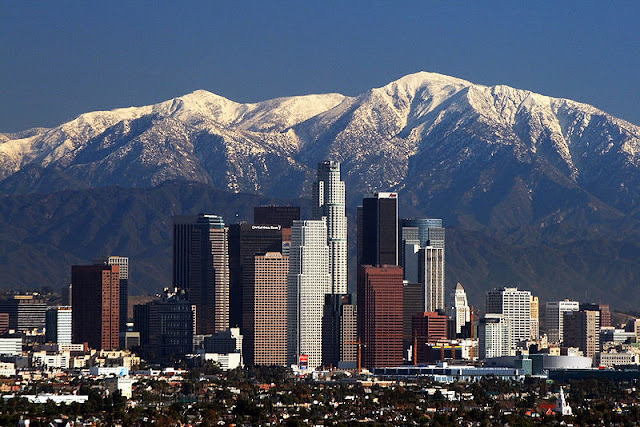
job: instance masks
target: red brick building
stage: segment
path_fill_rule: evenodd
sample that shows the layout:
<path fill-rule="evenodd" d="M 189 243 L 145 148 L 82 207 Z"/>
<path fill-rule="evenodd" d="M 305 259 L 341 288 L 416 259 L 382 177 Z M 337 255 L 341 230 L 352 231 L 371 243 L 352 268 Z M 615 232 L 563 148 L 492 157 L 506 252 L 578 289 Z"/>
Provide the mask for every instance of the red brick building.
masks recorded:
<path fill-rule="evenodd" d="M 74 343 L 88 343 L 89 348 L 109 350 L 119 348 L 120 276 L 120 267 L 116 265 L 97 264 L 95 265 L 81 265 L 72 266 L 72 335 Z"/>
<path fill-rule="evenodd" d="M 425 312 L 419 315 L 413 316 L 412 321 L 412 331 L 415 345 L 417 345 L 417 363 L 423 363 L 430 362 L 430 348 L 426 345 L 442 342 L 447 340 L 447 332 L 448 328 L 446 315 L 435 312 Z"/>
<path fill-rule="evenodd" d="M 358 307 L 358 322 L 359 336 L 363 345 L 362 353 L 363 359 L 363 366 L 367 368 L 400 366 L 403 362 L 403 269 L 399 266 L 386 266 L 376 267 L 369 265 L 360 266 L 357 303 Z"/>

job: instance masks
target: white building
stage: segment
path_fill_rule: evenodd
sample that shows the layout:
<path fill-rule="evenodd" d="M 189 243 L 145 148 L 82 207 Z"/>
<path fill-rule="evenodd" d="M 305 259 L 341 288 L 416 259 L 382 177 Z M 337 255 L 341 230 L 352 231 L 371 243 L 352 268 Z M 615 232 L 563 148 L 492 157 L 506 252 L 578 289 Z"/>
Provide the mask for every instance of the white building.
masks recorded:
<path fill-rule="evenodd" d="M 15 363 L 5 362 L 0 362 L 0 376 L 7 377 L 12 377 L 16 375 Z"/>
<path fill-rule="evenodd" d="M 325 220 L 303 220 L 293 222 L 290 255 L 290 267 L 287 285 L 288 293 L 287 320 L 287 359 L 289 364 L 298 364 L 301 355 L 306 355 L 308 359 L 308 368 L 313 369 L 321 365 L 322 359 L 322 323 L 325 295 L 332 293 L 326 225 Z"/>
<path fill-rule="evenodd" d="M 478 342 L 479 358 L 484 359 L 512 355 L 512 343 L 510 323 L 503 314 L 486 314 L 480 321 L 478 327 Z"/>
<path fill-rule="evenodd" d="M 605 367 L 612 368 L 619 366 L 638 365 L 640 362 L 640 355 L 629 352 L 624 352 L 611 351 L 607 352 L 599 352 L 595 353 L 593 361 L 593 365 L 597 367 Z"/>
<path fill-rule="evenodd" d="M 224 354 L 216 353 L 205 353 L 204 350 L 200 350 L 199 353 L 204 361 L 212 361 L 219 364 L 221 370 L 225 371 L 232 370 L 243 366 L 241 357 L 241 353 L 228 353 Z"/>
<path fill-rule="evenodd" d="M 115 393 L 117 389 L 120 391 L 121 395 L 127 399 L 132 399 L 132 388 L 135 381 L 129 377 L 110 377 L 105 379 L 105 385 L 110 393 Z"/>
<path fill-rule="evenodd" d="M 37 395 L 21 395 L 18 397 L 27 399 L 31 403 L 40 404 L 44 404 L 50 401 L 58 405 L 61 404 L 67 404 L 76 403 L 83 404 L 88 401 L 88 395 L 69 395 L 47 394 L 39 394 Z M 9 395 L 3 395 L 2 398 L 6 401 L 15 398 L 16 396 L 14 393 Z"/>
<path fill-rule="evenodd" d="M 104 366 L 93 366 L 88 369 L 91 376 L 113 376 L 111 375 L 119 376 L 129 376 L 129 368 L 122 366 L 112 366 L 108 367 Z"/>
<path fill-rule="evenodd" d="M 49 309 L 46 314 L 46 342 L 65 343 L 67 344 L 72 342 L 72 308 L 69 306 L 60 306 Z"/>
<path fill-rule="evenodd" d="M 69 352 L 52 353 L 45 351 L 32 352 L 32 366 L 36 367 L 40 367 L 56 369 L 69 369 L 71 357 Z"/>
<path fill-rule="evenodd" d="M 427 246 L 420 249 L 418 258 L 419 280 L 425 287 L 425 311 L 431 312 L 445 309 L 444 282 L 444 249 L 431 246 Z"/>
<path fill-rule="evenodd" d="M 511 331 L 511 348 L 516 349 L 519 343 L 530 339 L 531 335 L 531 295 L 530 291 L 523 291 L 516 288 L 510 288 L 506 287 L 502 289 L 497 289 L 487 292 L 486 297 L 486 314 L 502 314 L 505 320 L 509 323 Z"/>
<path fill-rule="evenodd" d="M 0 338 L 0 355 L 5 356 L 18 356 L 22 354 L 22 338 Z"/>
<path fill-rule="evenodd" d="M 336 294 L 347 294 L 347 288 L 347 218 L 345 212 L 345 184 L 340 178 L 340 163 L 335 161 L 325 161 L 318 164 L 317 181 L 313 184 L 312 197 L 313 201 L 312 216 L 315 221 L 326 217 L 327 231 L 327 241 L 330 253 L 331 293 Z"/>
<path fill-rule="evenodd" d="M 454 319 L 456 331 L 457 334 L 461 334 L 463 326 L 470 321 L 470 309 L 465 291 L 461 283 L 457 283 L 455 291 L 452 293 L 451 298 L 450 317 Z"/>
<path fill-rule="evenodd" d="M 564 338 L 563 333 L 563 324 L 564 312 L 573 311 L 579 311 L 579 301 L 571 301 L 566 299 L 562 301 L 547 302 L 545 308 L 545 324 L 549 343 L 562 343 Z"/>

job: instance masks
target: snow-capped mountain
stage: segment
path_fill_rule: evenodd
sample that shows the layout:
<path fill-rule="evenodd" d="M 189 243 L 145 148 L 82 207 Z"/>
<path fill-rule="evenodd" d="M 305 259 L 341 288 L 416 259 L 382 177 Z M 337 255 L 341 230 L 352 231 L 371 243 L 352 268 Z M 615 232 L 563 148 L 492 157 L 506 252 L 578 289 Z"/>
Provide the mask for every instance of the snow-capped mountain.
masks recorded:
<path fill-rule="evenodd" d="M 287 97 L 251 104 L 238 103 L 202 90 L 155 105 L 88 113 L 55 128 L 0 135 L 0 192 L 13 193 L 117 185 L 131 187 L 152 186 L 173 179 L 198 181 L 235 192 L 252 192 L 281 197 L 295 197 L 305 194 L 318 161 L 329 158 L 341 161 L 348 190 L 358 195 L 368 190 L 401 190 L 405 203 L 441 216 L 455 215 L 457 223 L 470 227 L 498 225 L 502 229 L 526 225 L 541 228 L 564 222 L 569 216 L 614 220 L 637 210 L 640 185 L 640 128 L 588 105 L 503 86 L 487 87 L 444 75 L 419 72 L 354 97 L 332 94 Z"/>

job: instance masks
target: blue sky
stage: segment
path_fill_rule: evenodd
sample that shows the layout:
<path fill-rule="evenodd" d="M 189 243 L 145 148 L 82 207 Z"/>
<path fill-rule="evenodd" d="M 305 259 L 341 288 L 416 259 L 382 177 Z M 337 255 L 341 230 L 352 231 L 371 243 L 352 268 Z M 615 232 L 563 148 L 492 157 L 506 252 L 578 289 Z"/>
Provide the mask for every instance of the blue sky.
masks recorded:
<path fill-rule="evenodd" d="M 640 2 L 552 2 L 492 2 L 476 1 L 430 2 L 316 1 L 124 2 L 33 2 L 5 0 L 0 3 L 0 132 L 16 131 L 38 126 L 53 126 L 88 111 L 154 103 L 203 88 L 236 101 L 249 102 L 290 95 L 331 92 L 356 95 L 372 87 L 381 86 L 404 75 L 422 70 L 448 74 L 486 85 L 503 84 L 589 103 L 640 126 Z"/>

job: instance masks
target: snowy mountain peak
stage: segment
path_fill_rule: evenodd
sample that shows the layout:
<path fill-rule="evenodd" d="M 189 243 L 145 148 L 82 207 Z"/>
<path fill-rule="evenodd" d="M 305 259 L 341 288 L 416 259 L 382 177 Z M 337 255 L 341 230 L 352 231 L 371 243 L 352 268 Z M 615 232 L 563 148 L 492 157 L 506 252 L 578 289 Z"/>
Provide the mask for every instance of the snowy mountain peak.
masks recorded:
<path fill-rule="evenodd" d="M 434 203 L 440 191 L 463 190 L 465 204 L 487 195 L 507 170 L 531 191 L 538 185 L 530 169 L 535 165 L 548 179 L 561 185 L 588 186 L 588 193 L 624 209 L 640 204 L 640 129 L 590 106 L 501 85 L 486 86 L 435 73 L 418 72 L 352 98 L 335 93 L 285 97 L 251 103 L 239 103 L 203 89 L 153 105 L 87 113 L 55 128 L 3 135 L 0 141 L 0 191 L 13 192 L 109 185 L 144 186 L 175 179 L 200 181 L 233 191 L 279 193 L 294 197 L 305 194 L 317 162 L 330 157 L 341 161 L 351 191 L 402 189 L 415 193 L 415 204 Z"/>

